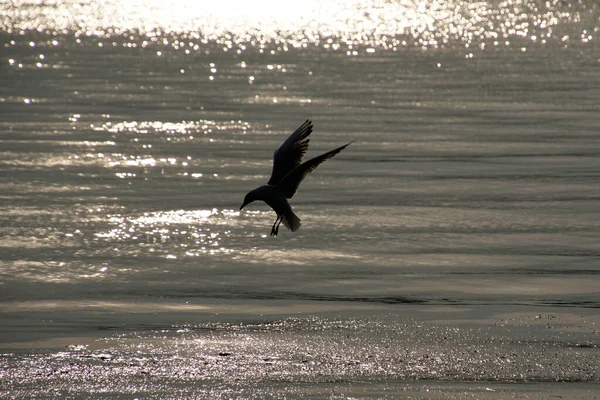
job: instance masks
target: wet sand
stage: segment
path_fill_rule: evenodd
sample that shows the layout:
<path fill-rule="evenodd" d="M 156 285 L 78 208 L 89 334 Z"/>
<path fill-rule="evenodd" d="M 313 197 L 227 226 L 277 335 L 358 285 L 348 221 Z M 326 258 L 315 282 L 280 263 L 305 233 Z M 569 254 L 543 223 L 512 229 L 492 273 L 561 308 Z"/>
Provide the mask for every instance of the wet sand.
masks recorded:
<path fill-rule="evenodd" d="M 85 326 L 90 310 L 69 316 L 81 320 L 80 328 L 67 328 L 68 317 L 62 322 L 64 337 L 46 331 L 24 341 L 3 342 L 2 346 L 3 384 L 0 393 L 1 398 L 257 398 L 515 398 L 593 398 L 600 394 L 600 318 L 593 309 L 505 306 L 449 306 L 373 305 L 368 307 L 341 303 L 276 304 L 266 301 L 251 306 L 229 302 L 206 305 L 207 312 L 176 311 L 177 301 L 156 306 L 163 311 L 149 312 L 147 308 L 112 316 L 113 326 Z M 11 321 L 10 314 L 4 306 L 2 320 Z M 41 317 L 31 310 L 32 322 Z M 97 311 L 93 311 L 96 321 L 103 320 Z M 295 317 L 289 317 L 292 307 L 298 311 Z M 184 307 L 198 308 L 188 302 Z M 18 330 L 15 323 L 9 330 Z"/>

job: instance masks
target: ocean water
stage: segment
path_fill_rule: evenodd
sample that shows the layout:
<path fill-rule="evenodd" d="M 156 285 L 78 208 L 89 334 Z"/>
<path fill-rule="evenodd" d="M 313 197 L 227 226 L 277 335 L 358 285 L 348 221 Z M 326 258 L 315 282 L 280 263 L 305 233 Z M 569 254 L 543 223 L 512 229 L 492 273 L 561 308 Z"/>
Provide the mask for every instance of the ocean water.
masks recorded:
<path fill-rule="evenodd" d="M 525 350 L 518 343 L 533 331 L 432 324 L 443 319 L 471 320 L 511 312 L 563 311 L 593 319 L 600 302 L 600 6 L 595 1 L 406 1 L 294 2 L 288 5 L 264 0 L 256 2 L 42 2 L 14 1 L 0 4 L 0 268 L 0 346 L 3 350 L 0 395 L 27 398 L 77 397 L 268 398 L 336 396 L 337 385 L 358 381 L 369 390 L 352 395 L 379 398 L 407 383 L 422 378 L 454 382 L 598 381 L 598 326 L 564 336 L 576 322 L 549 331 L 540 328 Z M 276 215 L 262 202 L 238 211 L 246 193 L 269 180 L 273 151 L 307 118 L 315 125 L 307 158 L 354 140 L 352 145 L 308 176 L 290 203 L 302 222 L 300 231 L 268 236 Z M 487 369 L 485 363 L 507 354 L 540 355 L 541 370 Z M 399 342 L 416 343 L 442 362 L 395 346 L 390 332 L 405 333 Z M 452 353 L 466 343 L 483 349 L 473 358 Z M 389 385 L 382 389 L 371 385 L 374 378 Z M 561 352 L 564 363 L 547 366 Z M 158 377 L 159 365 L 170 371 Z M 551 347 L 565 339 L 564 348 Z"/>

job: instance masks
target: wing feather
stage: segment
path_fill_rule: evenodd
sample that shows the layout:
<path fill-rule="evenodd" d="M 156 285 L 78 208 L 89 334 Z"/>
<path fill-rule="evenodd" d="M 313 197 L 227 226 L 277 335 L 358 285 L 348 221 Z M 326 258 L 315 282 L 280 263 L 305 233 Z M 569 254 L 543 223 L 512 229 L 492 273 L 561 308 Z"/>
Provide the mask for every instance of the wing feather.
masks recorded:
<path fill-rule="evenodd" d="M 279 148 L 275 152 L 272 173 L 270 178 L 268 184 L 273 185 L 277 184 L 296 167 L 300 165 L 308 149 L 309 141 L 308 137 L 312 132 L 313 126 L 311 120 L 306 120 L 301 126 L 297 128 Z"/>
<path fill-rule="evenodd" d="M 289 173 L 277 184 L 277 188 L 284 194 L 286 198 L 291 198 L 296 192 L 302 180 L 322 163 L 330 159 L 340 152 L 353 142 L 350 142 L 346 144 L 323 154 L 308 160 L 295 168 Z"/>

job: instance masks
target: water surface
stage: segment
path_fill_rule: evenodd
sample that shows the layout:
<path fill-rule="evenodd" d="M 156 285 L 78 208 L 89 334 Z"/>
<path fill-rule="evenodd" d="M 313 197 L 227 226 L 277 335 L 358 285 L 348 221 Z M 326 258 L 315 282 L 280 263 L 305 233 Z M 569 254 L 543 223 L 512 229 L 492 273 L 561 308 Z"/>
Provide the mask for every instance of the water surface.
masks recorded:
<path fill-rule="evenodd" d="M 492 314 L 504 307 L 543 310 L 551 306 L 566 306 L 586 315 L 600 304 L 599 188 L 600 154 L 600 50 L 597 45 L 600 10 L 595 2 L 524 2 L 518 1 L 432 2 L 300 2 L 285 8 L 272 2 L 164 5 L 160 2 L 70 2 L 59 4 L 16 1 L 1 5 L 0 106 L 0 302 L 3 348 L 63 337 L 114 337 L 106 329 L 129 332 L 142 343 L 157 332 L 216 322 L 279 323 L 287 318 L 322 314 L 325 326 L 338 312 L 369 327 L 369 310 L 420 319 L 423 307 L 464 307 L 466 313 L 489 305 Z M 263 204 L 238 211 L 245 193 L 269 179 L 272 153 L 306 118 L 315 124 L 309 157 L 356 139 L 354 144 L 310 175 L 291 202 L 303 225 L 298 232 L 281 231 L 277 239 L 267 235 L 276 215 Z M 503 375 L 499 380 L 550 379 L 546 369 L 542 377 Z M 443 371 L 443 380 L 478 379 Z M 407 371 L 393 374 L 394 379 L 414 379 Z M 597 328 L 586 343 L 597 346 Z M 329 331 L 322 336 L 334 344 Z"/>

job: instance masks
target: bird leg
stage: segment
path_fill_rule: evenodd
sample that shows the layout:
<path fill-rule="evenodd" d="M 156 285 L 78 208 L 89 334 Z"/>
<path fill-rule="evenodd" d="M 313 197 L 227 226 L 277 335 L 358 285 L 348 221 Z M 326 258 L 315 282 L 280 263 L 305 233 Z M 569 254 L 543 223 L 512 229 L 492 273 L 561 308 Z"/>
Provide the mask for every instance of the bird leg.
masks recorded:
<path fill-rule="evenodd" d="M 275 222 L 272 227 L 271 234 L 269 235 L 273 236 L 277 236 L 278 230 L 278 222 L 281 223 L 281 220 L 279 215 L 278 214 Z"/>
<path fill-rule="evenodd" d="M 280 216 L 279 221 L 275 229 L 275 237 L 278 233 L 279 227 L 280 226 L 283 219 L 283 217 L 281 217 Z"/>

